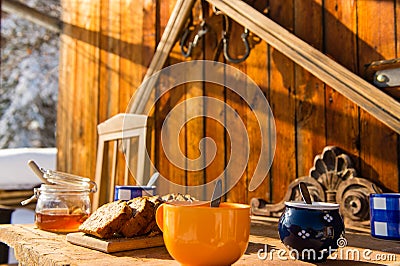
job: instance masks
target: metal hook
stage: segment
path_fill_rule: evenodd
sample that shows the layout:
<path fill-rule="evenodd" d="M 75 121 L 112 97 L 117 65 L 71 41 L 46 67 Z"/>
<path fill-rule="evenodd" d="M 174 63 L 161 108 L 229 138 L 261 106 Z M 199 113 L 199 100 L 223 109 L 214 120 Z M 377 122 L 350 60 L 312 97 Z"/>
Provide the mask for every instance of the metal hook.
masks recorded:
<path fill-rule="evenodd" d="M 221 15 L 225 14 L 215 6 L 212 6 L 212 9 L 215 15 L 220 15 L 223 14 Z"/>
<path fill-rule="evenodd" d="M 190 57 L 192 53 L 192 49 L 197 46 L 200 40 L 208 31 L 205 21 L 202 21 L 200 25 L 201 27 L 195 36 L 192 42 L 189 42 L 186 52 L 185 49 L 185 44 L 187 41 L 188 36 L 191 31 L 189 27 L 186 28 L 180 42 L 181 51 L 183 55 L 185 58 Z"/>
<path fill-rule="evenodd" d="M 241 34 L 241 38 L 244 44 L 245 48 L 245 54 L 240 58 L 232 58 L 229 54 L 229 36 L 228 34 L 224 34 L 223 41 L 223 50 L 225 59 L 230 62 L 235 64 L 240 63 L 246 60 L 250 54 L 250 46 L 248 41 L 249 31 L 247 28 L 244 28 L 244 32 Z"/>
<path fill-rule="evenodd" d="M 190 42 L 188 46 L 186 52 L 185 49 L 185 44 L 190 33 L 191 32 L 189 28 L 186 28 L 182 36 L 180 43 L 181 52 L 185 58 L 190 56 L 192 52 L 192 43 Z"/>
<path fill-rule="evenodd" d="M 217 9 L 214 5 L 213 7 L 214 9 L 214 13 L 217 15 L 222 15 L 222 32 L 220 41 L 218 42 L 217 49 L 214 55 L 214 61 L 218 61 L 219 58 L 222 51 L 223 51 L 224 45 L 224 41 L 225 39 L 229 39 L 230 33 L 230 21 L 228 16 L 218 10 L 217 12 Z"/>
<path fill-rule="evenodd" d="M 187 22 L 186 26 L 181 38 L 180 43 L 181 51 L 184 56 L 187 57 L 191 54 L 191 49 L 190 44 L 187 50 L 186 52 L 184 48 L 188 37 L 190 33 L 191 32 L 192 32 L 194 28 L 193 23 L 193 11 L 191 11 L 190 15 Z"/>
<path fill-rule="evenodd" d="M 215 52 L 214 59 L 216 61 L 218 61 L 218 59 L 222 50 L 225 58 L 228 62 L 235 63 L 240 63 L 246 60 L 248 57 L 250 53 L 250 46 L 248 38 L 250 31 L 246 28 L 244 28 L 244 32 L 241 34 L 241 38 L 244 44 L 245 48 L 245 53 L 243 57 L 239 58 L 232 58 L 229 54 L 229 44 L 231 25 L 231 21 L 230 19 L 227 15 L 223 14 L 222 27 L 222 38 L 217 47 L 216 54 Z"/>

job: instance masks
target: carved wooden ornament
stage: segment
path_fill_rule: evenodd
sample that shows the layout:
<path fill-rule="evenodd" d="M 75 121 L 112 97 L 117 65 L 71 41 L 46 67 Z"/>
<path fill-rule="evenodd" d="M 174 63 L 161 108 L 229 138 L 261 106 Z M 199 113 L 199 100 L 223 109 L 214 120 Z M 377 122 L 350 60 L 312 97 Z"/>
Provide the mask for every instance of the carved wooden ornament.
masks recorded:
<path fill-rule="evenodd" d="M 268 204 L 264 199 L 254 198 L 251 201 L 251 207 L 253 215 L 270 216 L 279 217 L 285 208 L 284 202 L 293 200 L 302 201 L 298 186 L 300 182 L 306 183 L 311 195 L 313 201 L 320 201 L 340 204 L 340 211 L 345 220 L 356 222 L 369 222 L 369 195 L 372 193 L 381 193 L 382 191 L 373 183 L 364 178 L 358 177 L 356 171 L 353 167 L 350 157 L 335 146 L 326 146 L 321 154 L 316 156 L 314 160 L 314 166 L 310 169 L 309 176 L 298 178 L 291 183 L 283 200 L 276 204 Z"/>

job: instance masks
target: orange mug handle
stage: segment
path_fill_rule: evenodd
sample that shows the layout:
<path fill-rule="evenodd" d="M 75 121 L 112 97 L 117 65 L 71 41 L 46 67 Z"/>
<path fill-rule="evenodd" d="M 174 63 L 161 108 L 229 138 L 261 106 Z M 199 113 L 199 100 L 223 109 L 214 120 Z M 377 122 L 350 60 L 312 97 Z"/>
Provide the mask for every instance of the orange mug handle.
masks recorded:
<path fill-rule="evenodd" d="M 156 222 L 161 231 L 165 231 L 163 229 L 163 221 L 164 211 L 164 207 L 165 203 L 162 204 L 157 208 L 156 213 Z"/>

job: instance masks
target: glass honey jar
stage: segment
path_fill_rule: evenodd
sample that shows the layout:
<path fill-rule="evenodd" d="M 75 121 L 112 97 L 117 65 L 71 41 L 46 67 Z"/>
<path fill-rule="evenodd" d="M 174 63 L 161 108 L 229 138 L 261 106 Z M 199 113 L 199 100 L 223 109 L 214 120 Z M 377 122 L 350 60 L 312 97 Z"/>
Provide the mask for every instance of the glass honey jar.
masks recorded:
<path fill-rule="evenodd" d="M 37 199 L 37 202 L 35 212 L 35 223 L 38 228 L 43 230 L 55 232 L 71 232 L 78 231 L 79 226 L 87 219 L 91 212 L 91 208 L 90 193 L 96 192 L 97 188 L 96 184 L 88 178 L 47 170 L 43 177 L 47 179 L 47 183 L 42 185 L 38 188 L 34 188 L 34 195 Z"/>

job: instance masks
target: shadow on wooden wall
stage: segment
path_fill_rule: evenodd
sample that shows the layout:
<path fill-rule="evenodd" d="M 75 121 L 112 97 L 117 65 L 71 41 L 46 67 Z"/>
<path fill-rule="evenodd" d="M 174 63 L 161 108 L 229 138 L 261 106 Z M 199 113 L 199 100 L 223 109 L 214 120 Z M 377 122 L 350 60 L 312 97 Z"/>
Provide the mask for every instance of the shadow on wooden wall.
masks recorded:
<path fill-rule="evenodd" d="M 226 200 L 245 202 L 255 196 L 263 197 L 272 202 L 278 202 L 283 196 L 289 183 L 297 177 L 307 175 L 315 155 L 320 153 L 326 145 L 336 145 L 351 155 L 361 176 L 381 183 L 393 191 L 399 191 L 399 136 L 372 116 L 297 65 L 265 42 L 253 46 L 250 56 L 245 62 L 233 65 L 251 77 L 260 87 L 268 99 L 275 117 L 277 132 L 277 147 L 274 162 L 268 177 L 255 192 L 247 192 L 247 186 L 257 162 L 259 132 L 254 130 L 256 122 L 249 109 L 238 96 L 211 84 L 178 87 L 161 98 L 155 107 L 155 129 L 151 134 L 154 140 L 150 148 L 155 166 L 176 182 L 187 183 L 208 181 L 222 171 L 230 157 L 226 132 L 222 126 L 204 119 L 193 120 L 183 128 L 179 137 L 182 152 L 190 158 L 198 154 L 198 141 L 204 137 L 214 137 L 219 149 L 214 163 L 202 172 L 189 173 L 176 168 L 170 164 L 160 150 L 160 129 L 167 114 L 176 104 L 195 96 L 208 96 L 223 100 L 237 110 L 250 131 L 250 160 L 248 168 L 237 186 L 227 194 Z M 118 112 L 125 112 L 127 102 L 141 82 L 156 45 L 169 17 L 175 1 L 140 1 L 130 6 L 123 0 L 117 6 L 114 1 L 101 0 L 101 6 L 81 0 L 88 5 L 64 2 L 65 11 L 75 15 L 64 20 L 62 49 L 63 59 L 60 68 L 60 106 L 58 110 L 58 167 L 63 171 L 94 177 L 96 137 L 96 125 Z M 392 58 L 399 54 L 399 43 L 395 20 L 399 15 L 394 1 L 354 1 L 342 0 L 333 2 L 308 0 L 300 1 L 279 1 L 252 1 L 272 19 L 317 49 L 323 52 L 353 72 L 363 77 L 365 64 L 375 60 Z M 244 29 L 235 23 L 232 44 L 232 55 L 240 56 L 243 49 L 239 36 Z M 181 54 L 177 44 L 170 55 L 169 65 L 187 60 Z M 213 59 L 215 53 L 206 45 L 197 56 L 201 59 Z M 194 7 L 194 15 L 200 14 L 201 6 L 199 0 Z M 215 42 L 214 37 L 205 35 L 205 44 Z M 82 7 L 91 8 L 93 12 L 79 12 Z M 122 30 L 129 23 L 135 23 L 129 30 Z M 82 71 L 91 70 L 90 75 Z M 214 16 L 210 10 L 209 16 Z"/>

